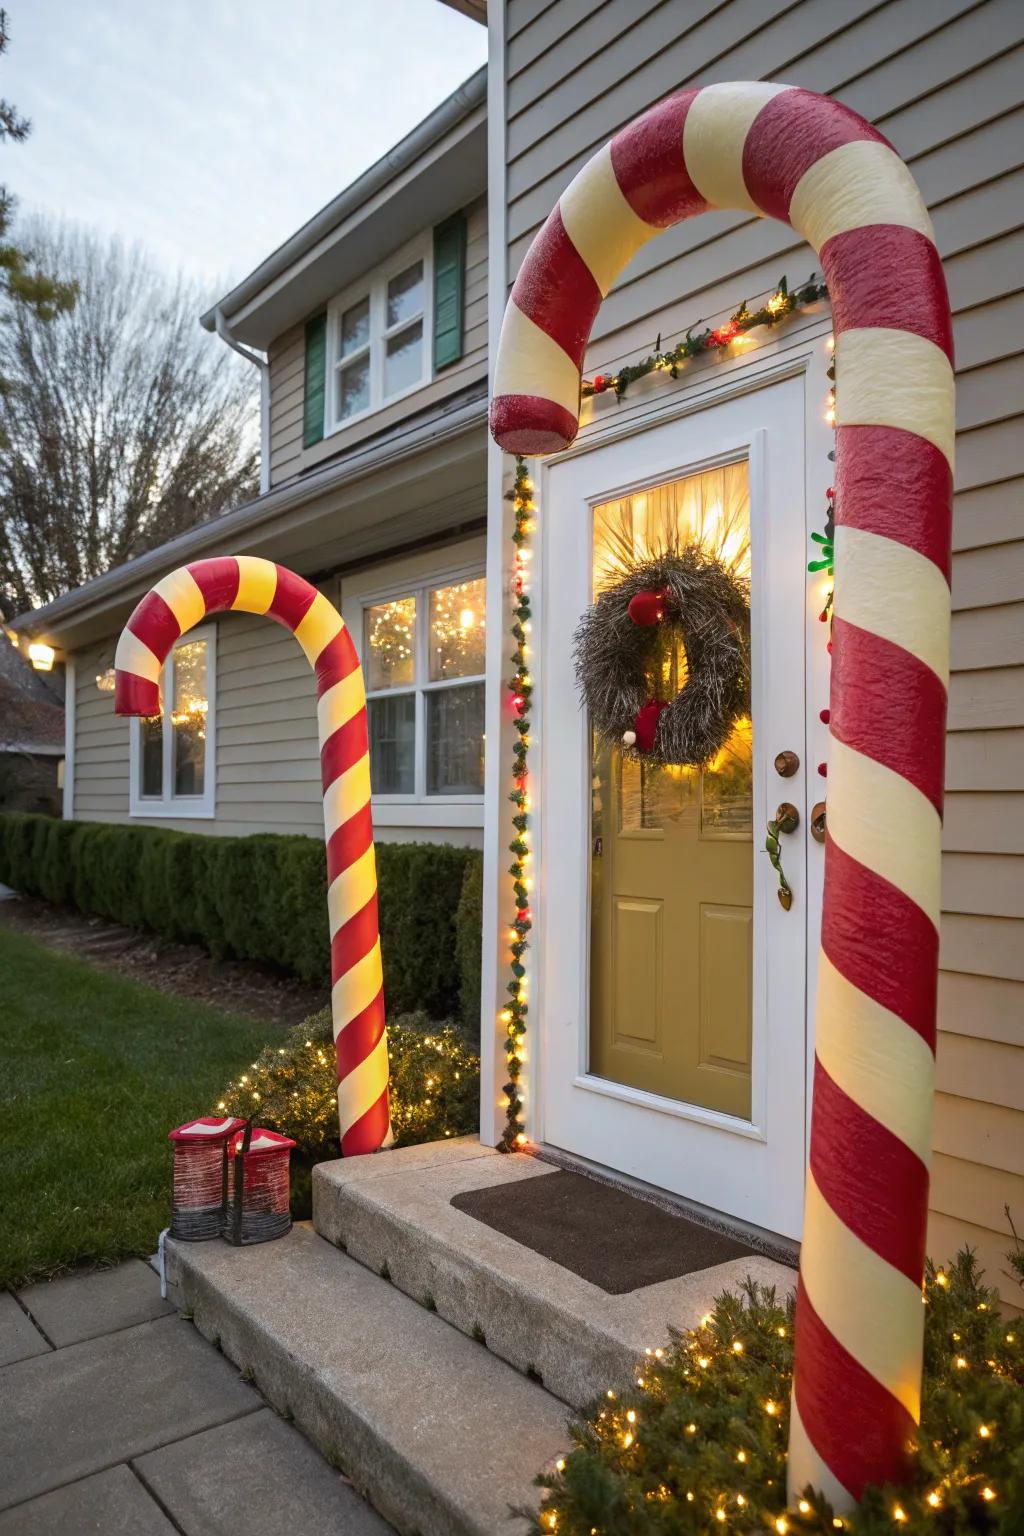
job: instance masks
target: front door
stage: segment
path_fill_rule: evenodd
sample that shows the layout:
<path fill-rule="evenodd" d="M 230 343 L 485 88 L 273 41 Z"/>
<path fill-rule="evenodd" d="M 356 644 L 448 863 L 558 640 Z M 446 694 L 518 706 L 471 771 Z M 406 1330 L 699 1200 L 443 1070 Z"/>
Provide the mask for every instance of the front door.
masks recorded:
<path fill-rule="evenodd" d="M 544 471 L 540 492 L 543 572 L 541 890 L 545 911 L 538 1006 L 541 1028 L 539 1109 L 544 1141 L 788 1237 L 800 1234 L 804 1153 L 806 1052 L 805 826 L 782 840 L 786 876 L 795 896 L 789 911 L 778 902 L 778 878 L 763 850 L 766 822 L 783 799 L 802 805 L 805 755 L 803 381 L 795 377 L 596 448 L 582 450 Z M 738 719 L 723 750 L 703 766 L 657 766 L 596 742 L 578 705 L 572 661 L 573 632 L 583 609 L 629 557 L 674 541 L 699 542 L 751 583 L 751 716 Z M 663 655 L 663 694 L 669 698 L 686 682 L 686 653 L 679 648 Z M 780 778 L 772 763 L 785 750 L 802 761 L 797 776 Z"/>

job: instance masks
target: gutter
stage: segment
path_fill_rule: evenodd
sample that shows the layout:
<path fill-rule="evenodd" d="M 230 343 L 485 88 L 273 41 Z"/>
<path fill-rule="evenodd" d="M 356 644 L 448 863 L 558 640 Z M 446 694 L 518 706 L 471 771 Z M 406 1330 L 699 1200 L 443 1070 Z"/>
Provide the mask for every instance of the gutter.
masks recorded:
<path fill-rule="evenodd" d="M 487 100 L 487 66 L 482 66 L 403 139 L 314 216 L 213 307 L 201 316 L 200 323 L 210 332 L 217 330 L 217 315 L 234 315 L 271 283 L 285 272 L 362 205 L 411 165 L 448 132 Z"/>
<path fill-rule="evenodd" d="M 365 451 L 354 450 L 341 460 L 296 479 L 292 479 L 267 494 L 192 529 L 39 608 L 31 610 L 7 622 L 7 628 L 26 635 L 41 634 L 87 612 L 96 603 L 116 598 L 119 594 L 196 558 L 206 549 L 244 533 L 249 534 L 324 493 L 353 484 L 389 466 L 413 458 L 438 443 L 460 437 L 487 422 L 487 386 L 482 386 L 480 392 L 439 419 L 433 416 L 390 444 L 367 444 Z"/>
<path fill-rule="evenodd" d="M 270 488 L 270 385 L 269 362 L 265 356 L 241 344 L 231 333 L 221 307 L 217 305 L 214 315 L 214 323 L 217 336 L 242 357 L 258 368 L 260 393 L 260 494 L 266 494 Z"/>

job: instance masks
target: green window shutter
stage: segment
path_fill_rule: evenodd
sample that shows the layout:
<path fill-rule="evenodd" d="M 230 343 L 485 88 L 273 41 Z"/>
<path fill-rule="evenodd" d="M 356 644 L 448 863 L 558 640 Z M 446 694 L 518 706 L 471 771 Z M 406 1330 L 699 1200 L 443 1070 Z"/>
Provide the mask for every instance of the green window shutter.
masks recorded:
<path fill-rule="evenodd" d="M 303 445 L 308 447 L 322 440 L 324 433 L 326 376 L 326 314 L 322 313 L 306 322 L 305 333 L 304 418 Z"/>
<path fill-rule="evenodd" d="M 464 215 L 460 212 L 434 228 L 434 317 L 433 358 L 435 371 L 460 360 L 463 350 L 464 275 L 466 240 L 466 223 Z"/>

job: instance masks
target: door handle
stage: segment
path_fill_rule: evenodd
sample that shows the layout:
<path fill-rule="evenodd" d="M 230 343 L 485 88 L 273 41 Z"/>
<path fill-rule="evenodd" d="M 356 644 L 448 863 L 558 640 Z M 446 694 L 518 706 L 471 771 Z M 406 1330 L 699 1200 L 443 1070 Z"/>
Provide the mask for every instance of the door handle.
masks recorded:
<path fill-rule="evenodd" d="M 770 862 L 778 875 L 779 883 L 777 894 L 781 906 L 787 911 L 791 909 L 793 894 L 784 873 L 781 856 L 780 835 L 792 833 L 799 825 L 799 813 L 795 805 L 784 801 L 777 809 L 775 817 L 768 822 L 765 846 Z"/>
<path fill-rule="evenodd" d="M 800 819 L 799 812 L 796 806 L 789 802 L 782 802 L 777 809 L 774 817 L 779 833 L 790 834 L 796 830 L 799 825 Z"/>

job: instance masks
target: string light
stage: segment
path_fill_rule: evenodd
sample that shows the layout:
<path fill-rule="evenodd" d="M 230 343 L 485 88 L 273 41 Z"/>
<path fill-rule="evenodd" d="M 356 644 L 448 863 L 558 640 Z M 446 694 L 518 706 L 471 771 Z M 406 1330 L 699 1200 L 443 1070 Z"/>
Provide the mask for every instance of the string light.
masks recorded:
<path fill-rule="evenodd" d="M 751 311 L 745 303 L 718 327 L 690 328 L 683 339 L 667 352 L 662 352 L 660 335 L 656 341 L 654 351 L 636 363 L 625 366 L 613 374 L 597 374 L 581 386 L 584 399 L 611 391 L 621 400 L 632 382 L 659 371 L 668 372 L 674 380 L 678 377 L 680 368 L 692 359 L 708 352 L 723 351 L 736 343 L 747 340 L 747 333 L 759 327 L 778 324 L 794 312 L 828 298 L 826 285 L 816 282 L 813 273 L 811 278 L 794 292 L 789 292 L 787 280 L 783 275 L 774 291 L 759 309 Z"/>
<path fill-rule="evenodd" d="M 506 1031 L 506 1126 L 499 1146 L 507 1152 L 528 1145 L 523 1116 L 524 1104 L 521 1083 L 523 1056 L 522 1042 L 526 1029 L 528 987 L 524 959 L 532 926 L 530 907 L 531 878 L 525 873 L 532 856 L 529 841 L 528 753 L 530 709 L 533 685 L 526 661 L 531 612 L 529 576 L 531 553 L 528 543 L 535 506 L 532 499 L 533 487 L 522 458 L 517 458 L 512 492 L 514 561 L 513 570 L 512 674 L 506 684 L 511 697 L 513 738 L 512 789 L 509 798 L 513 806 L 512 824 L 515 835 L 508 846 L 513 859 L 509 870 L 516 913 L 509 930 L 509 1002 L 498 1015 Z"/>

